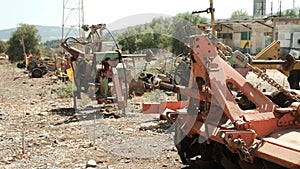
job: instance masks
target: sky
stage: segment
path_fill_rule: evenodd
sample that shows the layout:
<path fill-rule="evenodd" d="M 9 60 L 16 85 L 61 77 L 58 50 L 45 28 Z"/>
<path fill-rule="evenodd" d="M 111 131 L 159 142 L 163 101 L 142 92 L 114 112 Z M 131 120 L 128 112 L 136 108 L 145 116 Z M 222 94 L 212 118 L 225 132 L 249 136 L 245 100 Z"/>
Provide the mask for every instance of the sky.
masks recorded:
<path fill-rule="evenodd" d="M 91 24 L 106 23 L 108 26 L 113 25 L 132 24 L 138 20 L 146 22 L 151 21 L 152 17 L 158 15 L 173 16 L 178 13 L 189 12 L 200 10 L 206 10 L 209 6 L 209 0 L 187 0 L 183 1 L 175 0 L 116 0 L 84 0 L 84 24 L 93 25 Z M 19 23 L 31 24 L 32 25 L 55 26 L 62 26 L 63 20 L 63 0 L 1 0 L 0 21 L 0 30 L 17 27 Z M 223 19 L 230 18 L 232 12 L 238 10 L 243 9 L 247 11 L 249 15 L 253 15 L 253 0 L 214 0 L 215 15 L 216 19 Z M 76 12 L 68 12 L 71 10 L 65 9 L 65 18 L 69 15 L 71 16 L 64 22 L 72 26 L 72 22 L 77 22 L 78 18 Z M 300 7 L 300 0 L 282 0 L 282 10 L 294 7 L 293 6 L 293 2 L 295 1 L 295 7 Z M 266 0 L 267 13 L 271 13 L 271 2 L 273 2 L 273 13 L 277 12 L 279 8 L 279 0 Z M 67 7 L 79 7 L 72 5 L 79 0 L 65 0 Z M 200 16 L 209 18 L 211 16 L 206 13 L 202 13 Z M 135 16 L 140 15 L 132 20 L 131 16 Z"/>

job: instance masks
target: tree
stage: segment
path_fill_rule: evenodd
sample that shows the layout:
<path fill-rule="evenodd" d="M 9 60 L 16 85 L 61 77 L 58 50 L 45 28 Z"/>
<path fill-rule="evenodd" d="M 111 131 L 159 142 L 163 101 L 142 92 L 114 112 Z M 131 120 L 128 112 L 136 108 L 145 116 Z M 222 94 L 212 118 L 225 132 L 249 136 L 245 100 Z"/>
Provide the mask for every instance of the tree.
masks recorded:
<path fill-rule="evenodd" d="M 136 37 L 137 31 L 136 33 L 135 27 L 129 27 L 125 32 L 120 35 L 119 34 L 118 40 L 119 38 L 119 44 L 123 46 L 122 50 L 127 50 L 131 53 L 135 52 L 136 50 Z"/>
<path fill-rule="evenodd" d="M 4 53 L 8 50 L 7 49 L 8 46 L 6 42 L 0 40 L 0 53 Z"/>
<path fill-rule="evenodd" d="M 44 43 L 43 44 L 43 45 L 46 49 L 59 48 L 61 43 L 61 40 L 59 39 L 55 40 L 47 41 Z"/>
<path fill-rule="evenodd" d="M 12 33 L 12 37 L 9 39 L 8 43 L 9 47 L 8 48 L 7 53 L 9 56 L 9 60 L 13 62 L 23 60 L 24 54 L 23 50 L 23 46 L 24 44 L 26 54 L 32 53 L 34 55 L 39 55 L 39 43 L 41 38 L 39 34 L 38 35 L 38 30 L 33 25 L 23 24 L 19 24 L 19 26 L 16 31 Z"/>
<path fill-rule="evenodd" d="M 281 16 L 280 16 L 280 12 L 277 13 L 278 16 L 283 17 L 290 18 L 297 18 L 297 12 L 296 11 L 292 9 L 289 9 L 281 13 Z"/>
<path fill-rule="evenodd" d="M 195 28 L 197 24 L 203 23 L 207 23 L 208 20 L 197 15 L 193 15 L 187 12 L 185 13 L 177 14 L 176 16 L 164 18 L 164 17 L 155 18 L 149 23 L 127 28 L 123 33 L 118 36 L 119 44 L 124 46 L 123 50 L 128 50 L 132 53 L 138 50 L 142 50 L 148 48 L 157 48 L 169 50 L 175 54 L 182 53 L 182 50 L 186 50 L 184 43 L 188 42 L 188 37 L 193 34 L 199 33 L 199 30 L 193 29 L 188 29 L 191 31 L 186 31 L 186 27 L 191 27 Z"/>
<path fill-rule="evenodd" d="M 242 9 L 238 10 L 237 10 L 233 12 L 232 11 L 231 18 L 232 19 L 237 19 L 242 17 L 246 17 L 249 16 L 246 10 Z"/>
<path fill-rule="evenodd" d="M 203 23 L 202 24 L 209 22 L 207 18 L 203 18 L 198 15 L 195 15 L 188 12 L 184 12 L 186 13 L 181 13 L 176 15 L 173 19 L 173 23 L 171 27 L 172 42 L 172 46 L 171 51 L 176 55 L 183 53 L 187 53 L 188 49 L 185 44 L 189 42 L 189 36 L 200 33 L 201 31 L 200 29 L 196 28 L 196 25 Z"/>

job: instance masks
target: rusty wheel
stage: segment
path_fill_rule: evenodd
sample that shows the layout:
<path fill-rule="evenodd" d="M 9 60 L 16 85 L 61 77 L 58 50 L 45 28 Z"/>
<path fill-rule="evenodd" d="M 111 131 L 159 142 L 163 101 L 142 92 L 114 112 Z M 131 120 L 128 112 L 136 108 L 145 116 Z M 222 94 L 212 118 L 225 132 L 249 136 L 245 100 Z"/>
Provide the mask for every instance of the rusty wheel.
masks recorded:
<path fill-rule="evenodd" d="M 191 165 L 190 161 L 189 159 L 196 156 L 200 154 L 197 141 L 195 141 L 196 137 L 188 137 L 181 129 L 180 121 L 179 119 L 175 121 L 175 129 L 174 142 L 181 160 L 183 164 L 187 165 Z"/>
<path fill-rule="evenodd" d="M 35 78 L 41 78 L 43 74 L 42 70 L 38 68 L 34 68 L 36 69 L 33 69 L 32 73 L 32 77 Z"/>
<path fill-rule="evenodd" d="M 176 125 L 175 130 L 175 134 L 174 139 L 175 145 L 177 149 L 178 155 L 179 155 L 181 160 L 184 165 L 188 165 L 188 162 L 186 156 L 186 152 L 184 150 L 183 145 L 184 147 L 182 137 L 185 137 L 182 134 L 183 134 L 181 130 L 180 132 L 180 130 Z M 183 138 L 185 139 L 187 138 Z"/>

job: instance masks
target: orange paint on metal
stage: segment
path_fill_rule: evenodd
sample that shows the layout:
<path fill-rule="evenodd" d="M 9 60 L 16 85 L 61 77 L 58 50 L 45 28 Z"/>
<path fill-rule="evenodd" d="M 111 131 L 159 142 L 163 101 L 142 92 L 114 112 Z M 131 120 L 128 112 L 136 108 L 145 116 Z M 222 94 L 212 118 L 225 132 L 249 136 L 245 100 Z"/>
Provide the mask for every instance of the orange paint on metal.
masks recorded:
<path fill-rule="evenodd" d="M 175 111 L 178 109 L 181 109 L 187 106 L 188 104 L 188 102 L 186 101 L 166 101 L 168 102 L 152 103 L 143 103 L 143 113 L 148 114 L 162 114 L 167 108 L 172 110 Z"/>

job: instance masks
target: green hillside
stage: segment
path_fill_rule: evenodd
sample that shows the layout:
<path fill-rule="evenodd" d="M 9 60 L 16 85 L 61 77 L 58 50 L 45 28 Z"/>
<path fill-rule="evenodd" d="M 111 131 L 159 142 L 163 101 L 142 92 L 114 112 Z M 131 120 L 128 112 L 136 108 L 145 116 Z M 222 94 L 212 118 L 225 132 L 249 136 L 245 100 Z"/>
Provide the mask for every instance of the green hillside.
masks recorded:
<path fill-rule="evenodd" d="M 38 30 L 41 37 L 41 41 L 44 42 L 48 41 L 53 40 L 61 39 L 62 33 L 62 28 L 57 26 L 42 26 L 36 25 L 37 30 Z M 18 28 L 10 28 L 12 29 L 8 29 L 0 30 L 0 40 L 7 41 L 10 37 L 12 33 L 13 32 Z"/>

